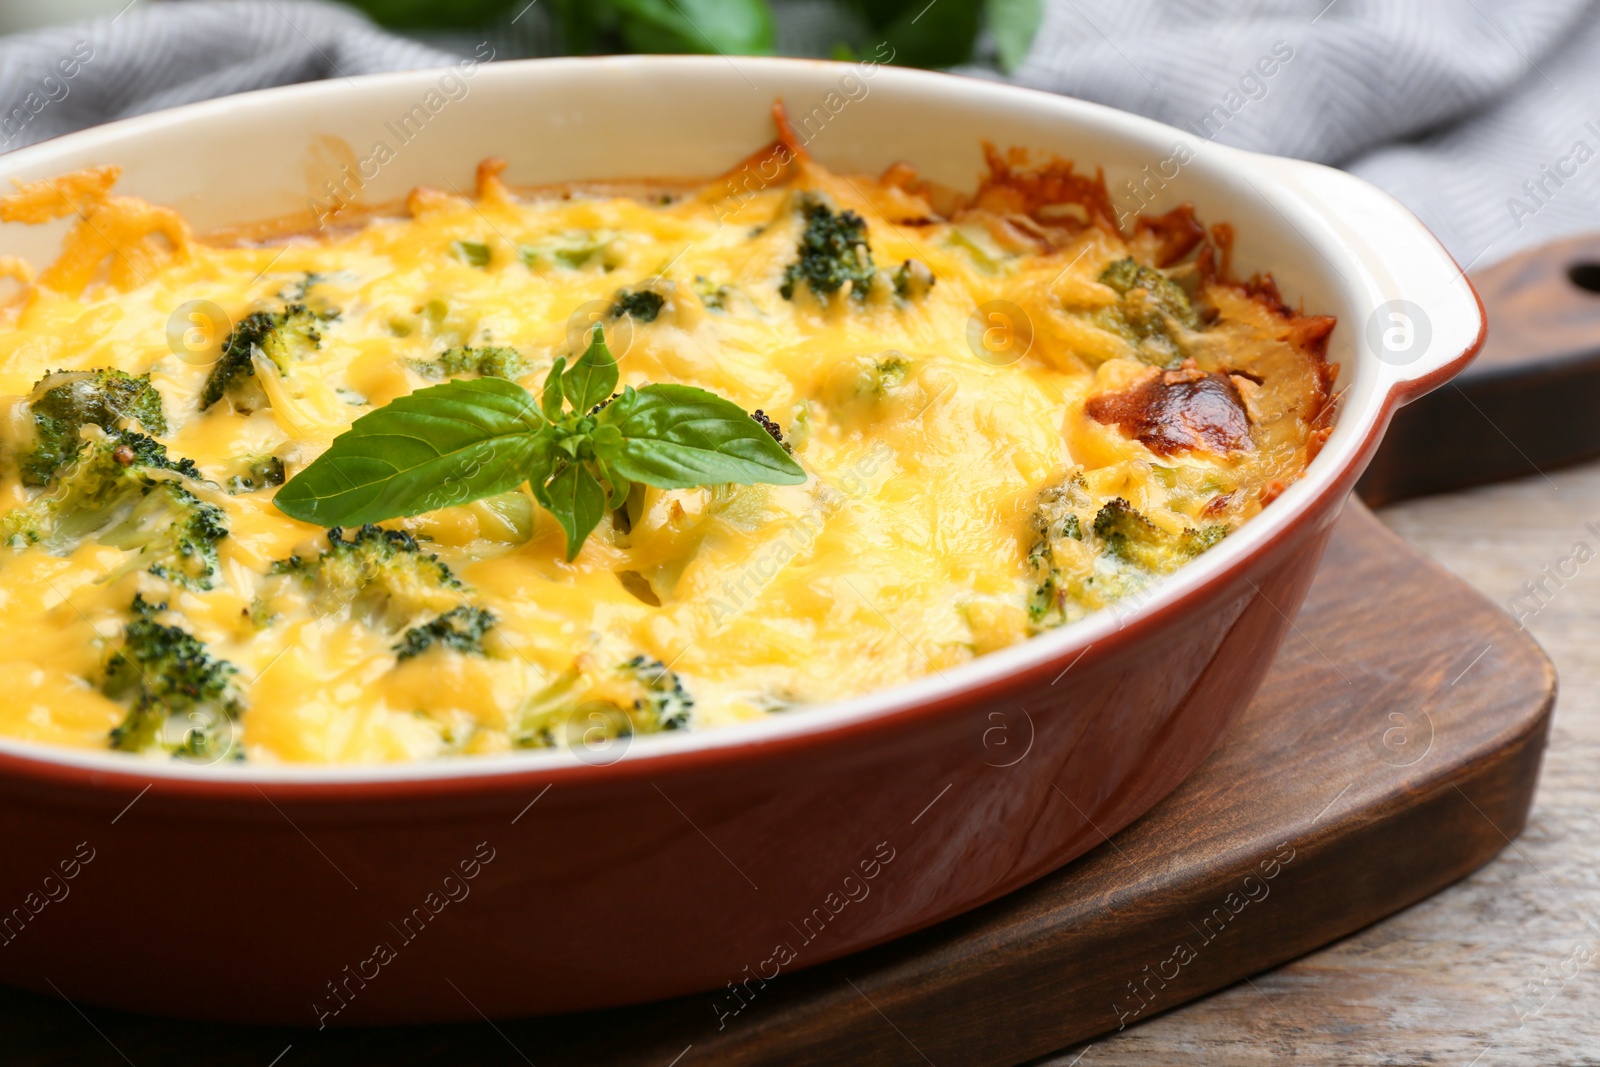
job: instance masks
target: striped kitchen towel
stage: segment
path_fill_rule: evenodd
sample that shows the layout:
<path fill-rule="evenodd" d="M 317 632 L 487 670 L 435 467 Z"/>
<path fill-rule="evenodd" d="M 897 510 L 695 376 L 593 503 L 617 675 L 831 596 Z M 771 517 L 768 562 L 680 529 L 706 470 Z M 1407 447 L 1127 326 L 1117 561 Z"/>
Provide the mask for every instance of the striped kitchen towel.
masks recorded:
<path fill-rule="evenodd" d="M 460 57 L 380 31 L 361 15 L 349 9 L 301 0 L 249 0 L 245 2 L 145 3 L 134 1 L 120 15 L 96 21 L 17 34 L 0 40 L 0 150 L 8 150 L 71 131 L 128 116 L 253 89 L 320 79 L 450 64 Z"/>
<path fill-rule="evenodd" d="M 1463 265 L 1481 266 L 1529 246 L 1575 232 L 1600 230 L 1600 5 L 1583 0 L 1197 0 L 1054 0 L 1015 82 L 1139 112 L 1219 143 L 1338 165 L 1389 191 L 1419 215 Z"/>

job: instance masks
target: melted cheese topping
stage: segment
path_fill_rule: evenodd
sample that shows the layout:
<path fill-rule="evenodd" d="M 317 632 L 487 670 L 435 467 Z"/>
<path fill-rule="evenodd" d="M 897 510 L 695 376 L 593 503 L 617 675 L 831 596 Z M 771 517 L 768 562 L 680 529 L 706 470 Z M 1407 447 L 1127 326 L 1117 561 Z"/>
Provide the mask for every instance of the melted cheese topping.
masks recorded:
<path fill-rule="evenodd" d="M 1265 291 L 1191 266 L 1170 271 L 1204 312 L 1193 326 L 1159 315 L 1157 345 L 1128 325 L 1128 296 L 1102 279 L 1127 256 L 1153 266 L 1162 256 L 1156 230 L 1125 238 L 1073 203 L 988 205 L 920 184 L 902 167 L 879 179 L 837 176 L 802 158 L 764 189 L 722 181 L 685 195 L 512 194 L 488 168 L 473 199 L 419 189 L 405 217 L 373 218 L 357 229 L 260 248 L 195 242 L 172 213 L 108 195 L 115 172 L 88 172 L 56 197 L 24 188 L 5 217 L 29 222 L 72 212 L 81 218 L 64 260 L 24 286 L 0 325 L 0 393 L 23 398 L 47 372 L 112 367 L 150 376 L 163 397 L 170 453 L 194 459 L 206 479 L 190 488 L 226 513 L 219 572 L 210 591 L 188 590 L 127 566 L 129 552 L 90 541 L 61 556 L 27 544 L 0 550 L 0 668 L 15 688 L 0 708 L 0 734 L 57 744 L 102 747 L 129 709 L 98 689 L 138 591 L 236 667 L 243 710 L 232 729 L 235 752 L 260 761 L 388 761 L 503 750 L 530 737 L 518 722 L 567 691 L 603 701 L 606 670 L 640 655 L 667 665 L 694 701 L 682 726 L 704 728 L 863 694 L 953 666 L 1098 607 L 1128 587 L 1129 562 L 1111 558 L 1090 530 L 1106 502 L 1119 497 L 1165 533 L 1237 527 L 1305 468 L 1327 403 L 1327 371 L 1313 337 Z M 483 656 L 440 649 L 397 663 L 395 630 L 282 591 L 269 616 L 260 603 L 273 561 L 325 551 L 326 535 L 275 510 L 272 491 L 224 492 L 244 458 L 272 452 L 297 472 L 363 413 L 431 383 L 414 368 L 452 346 L 510 346 L 521 354 L 531 390 L 623 291 L 647 286 L 666 299 L 655 321 L 603 318 L 625 384 L 681 381 L 775 418 L 810 477 L 806 484 L 647 492 L 629 531 L 606 519 L 569 564 L 560 527 L 523 491 L 394 523 L 441 557 L 496 619 Z M 1085 403 L 1175 375 L 1227 374 L 1250 433 L 1236 448 L 1156 452 L 1128 424 L 1091 417 Z M 197 401 L 231 323 L 299 298 L 326 315 L 319 346 L 279 374 L 256 360 L 269 405 L 244 414 L 225 401 L 201 412 Z M 864 294 L 779 293 L 804 228 L 800 191 L 864 218 L 878 275 Z M 27 449 L 28 409 L 10 400 L 0 432 L 8 456 Z M 0 509 L 34 498 L 8 462 Z M 912 280 L 897 295 L 891 278 L 909 260 Z M 1041 575 L 1049 572 L 1055 600 L 1041 605 Z M 1080 539 L 1059 536 L 1069 511 Z M 531 744 L 576 737 L 545 730 Z"/>

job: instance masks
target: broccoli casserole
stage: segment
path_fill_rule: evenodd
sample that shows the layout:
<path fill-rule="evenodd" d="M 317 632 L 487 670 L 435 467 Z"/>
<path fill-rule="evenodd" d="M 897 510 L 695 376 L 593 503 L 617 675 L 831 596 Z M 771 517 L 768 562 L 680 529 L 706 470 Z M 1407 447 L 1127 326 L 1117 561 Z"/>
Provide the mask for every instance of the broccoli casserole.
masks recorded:
<path fill-rule="evenodd" d="M 1269 277 L 1235 278 L 1227 226 L 1204 227 L 1187 207 L 1120 226 L 1103 181 L 1061 160 L 987 149 L 988 172 L 970 195 L 930 183 L 902 164 L 877 177 L 832 174 L 796 145 L 779 116 L 780 139 L 712 182 L 513 189 L 495 160 L 480 165 L 473 196 L 418 187 L 402 207 L 331 219 L 311 233 L 194 236 L 176 212 L 115 193 L 111 165 L 21 186 L 0 201 L 4 222 L 74 219 L 60 259 L 43 267 L 0 258 L 12 289 L 0 316 L 0 649 L 12 680 L 0 735 L 168 758 L 314 762 L 398 761 L 562 745 L 788 714 L 934 673 L 1132 598 L 1248 521 L 1306 469 L 1332 423 L 1331 318 L 1289 309 Z"/>

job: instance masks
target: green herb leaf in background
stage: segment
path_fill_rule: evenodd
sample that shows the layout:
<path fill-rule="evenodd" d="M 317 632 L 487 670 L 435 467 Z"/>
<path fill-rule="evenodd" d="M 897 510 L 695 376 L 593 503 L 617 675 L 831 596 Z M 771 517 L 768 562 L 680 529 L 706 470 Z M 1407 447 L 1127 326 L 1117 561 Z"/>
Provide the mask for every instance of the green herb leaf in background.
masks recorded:
<path fill-rule="evenodd" d="M 987 22 L 995 41 L 1001 67 L 1007 74 L 1015 71 L 1026 56 L 1039 29 L 1043 16 L 1043 0 L 987 0 L 986 11 Z"/>
<path fill-rule="evenodd" d="M 761 55 L 775 52 L 776 28 L 772 12 L 765 0 L 615 0 L 620 16 L 620 31 L 623 39 L 633 51 L 647 53 L 705 53 Z"/>
<path fill-rule="evenodd" d="M 653 53 L 728 54 L 771 54 L 775 51 L 776 29 L 771 9 L 766 0 L 554 0 L 553 7 L 567 53 L 589 54 L 617 50 L 617 44 L 627 51 Z"/>
<path fill-rule="evenodd" d="M 852 0 L 544 0 L 532 5 L 523 0 L 350 0 L 384 25 L 415 31 L 477 28 L 490 34 L 500 46 L 512 43 L 506 59 L 528 54 L 513 43 L 529 34 L 536 55 L 553 42 L 564 55 L 624 52 L 759 55 L 777 52 L 780 22 L 787 38 L 785 54 L 828 56 L 848 62 L 879 53 L 878 46 L 887 44 L 895 64 L 942 68 L 971 60 L 980 25 L 988 26 L 1002 70 L 1013 71 L 1026 55 L 1042 19 L 1042 0 Z M 457 42 L 423 32 L 415 35 L 444 47 L 459 47 Z M 549 42 L 551 24 L 557 40 Z"/>
<path fill-rule="evenodd" d="M 405 517 L 506 492 L 527 481 L 536 499 L 553 515 L 566 534 L 569 561 L 608 511 L 621 505 L 634 481 L 668 489 L 727 483 L 801 484 L 806 474 L 764 426 L 733 402 L 692 386 L 654 383 L 610 399 L 619 379 L 617 367 L 597 324 L 590 345 L 572 366 L 557 358 L 538 401 L 518 384 L 494 377 L 453 381 L 413 393 L 361 417 L 320 456 L 279 490 L 274 502 L 288 516 L 328 527 L 358 525 Z"/>
<path fill-rule="evenodd" d="M 873 4 L 874 8 L 898 7 L 893 18 L 883 23 L 873 22 L 884 38 L 895 50 L 895 62 L 902 65 L 930 68 L 954 66 L 970 59 L 980 23 L 984 0 L 936 0 L 932 5 L 923 0 L 911 0 L 907 3 Z"/>
<path fill-rule="evenodd" d="M 449 0 L 448 4 L 435 0 L 354 0 L 355 5 L 364 11 L 376 21 L 386 26 L 408 29 L 440 29 L 477 26 L 504 13 L 515 0 Z"/>

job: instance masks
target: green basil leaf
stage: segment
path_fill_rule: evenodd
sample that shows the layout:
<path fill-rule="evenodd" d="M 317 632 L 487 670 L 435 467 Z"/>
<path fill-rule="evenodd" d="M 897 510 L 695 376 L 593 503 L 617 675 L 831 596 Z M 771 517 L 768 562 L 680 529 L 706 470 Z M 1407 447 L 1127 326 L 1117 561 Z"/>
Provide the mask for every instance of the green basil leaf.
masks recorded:
<path fill-rule="evenodd" d="M 1007 74 L 1015 71 L 1025 58 L 1039 29 L 1043 15 L 1043 0 L 987 0 L 986 17 L 997 48 L 1001 67 Z"/>
<path fill-rule="evenodd" d="M 603 516 L 606 509 L 606 492 L 585 463 L 570 463 L 544 487 L 545 505 L 564 529 L 567 541 L 567 558 L 569 562 L 576 557 L 584 542 Z"/>
<path fill-rule="evenodd" d="M 279 490 L 273 502 L 288 516 L 327 527 L 358 525 L 409 516 L 511 490 L 524 480 L 538 451 L 540 436 L 549 437 L 549 428 L 528 392 L 509 380 L 489 377 L 451 382 L 418 391 L 362 416 L 323 454 Z"/>
<path fill-rule="evenodd" d="M 554 466 L 550 465 L 541 471 L 536 471 L 529 479 L 529 487 L 537 502 L 547 510 L 553 510 L 551 500 L 547 488 Z"/>
<path fill-rule="evenodd" d="M 527 471 L 527 480 L 536 499 L 542 505 L 548 506 L 543 487 L 549 480 L 557 464 L 556 450 L 561 437 L 555 427 L 547 426 L 533 438 L 530 447 L 530 459 Z"/>
<path fill-rule="evenodd" d="M 583 415 L 597 404 L 611 396 L 619 379 L 617 364 L 605 342 L 602 328 L 596 324 L 588 347 L 571 368 L 562 375 L 561 387 L 576 414 Z"/>
<path fill-rule="evenodd" d="M 776 43 L 775 21 L 767 0 L 615 0 L 615 6 L 620 15 L 620 33 L 630 49 L 637 52 L 668 53 L 772 54 Z"/>
<path fill-rule="evenodd" d="M 607 508 L 613 510 L 623 506 L 631 490 L 631 482 L 616 471 L 605 460 L 597 460 L 596 465 L 606 485 L 607 493 Z"/>
<path fill-rule="evenodd" d="M 563 398 L 561 386 L 562 375 L 566 366 L 566 357 L 557 357 L 542 388 L 541 399 L 543 414 L 553 422 L 561 418 Z"/>
<path fill-rule="evenodd" d="M 487 268 L 492 260 L 491 251 L 488 245 L 482 242 L 457 240 L 452 242 L 451 248 L 455 255 L 464 262 L 474 267 Z"/>
<path fill-rule="evenodd" d="M 651 384 L 616 400 L 599 413 L 600 425 L 616 426 L 624 438 L 620 451 L 608 460 L 610 467 L 627 479 L 663 488 L 684 488 L 730 482 L 743 483 L 801 484 L 807 474 L 767 431 L 736 404 L 699 388 L 674 384 Z"/>
<path fill-rule="evenodd" d="M 620 431 L 613 425 L 598 425 L 590 437 L 594 453 L 599 459 L 608 460 L 613 458 L 619 453 L 624 440 Z"/>

